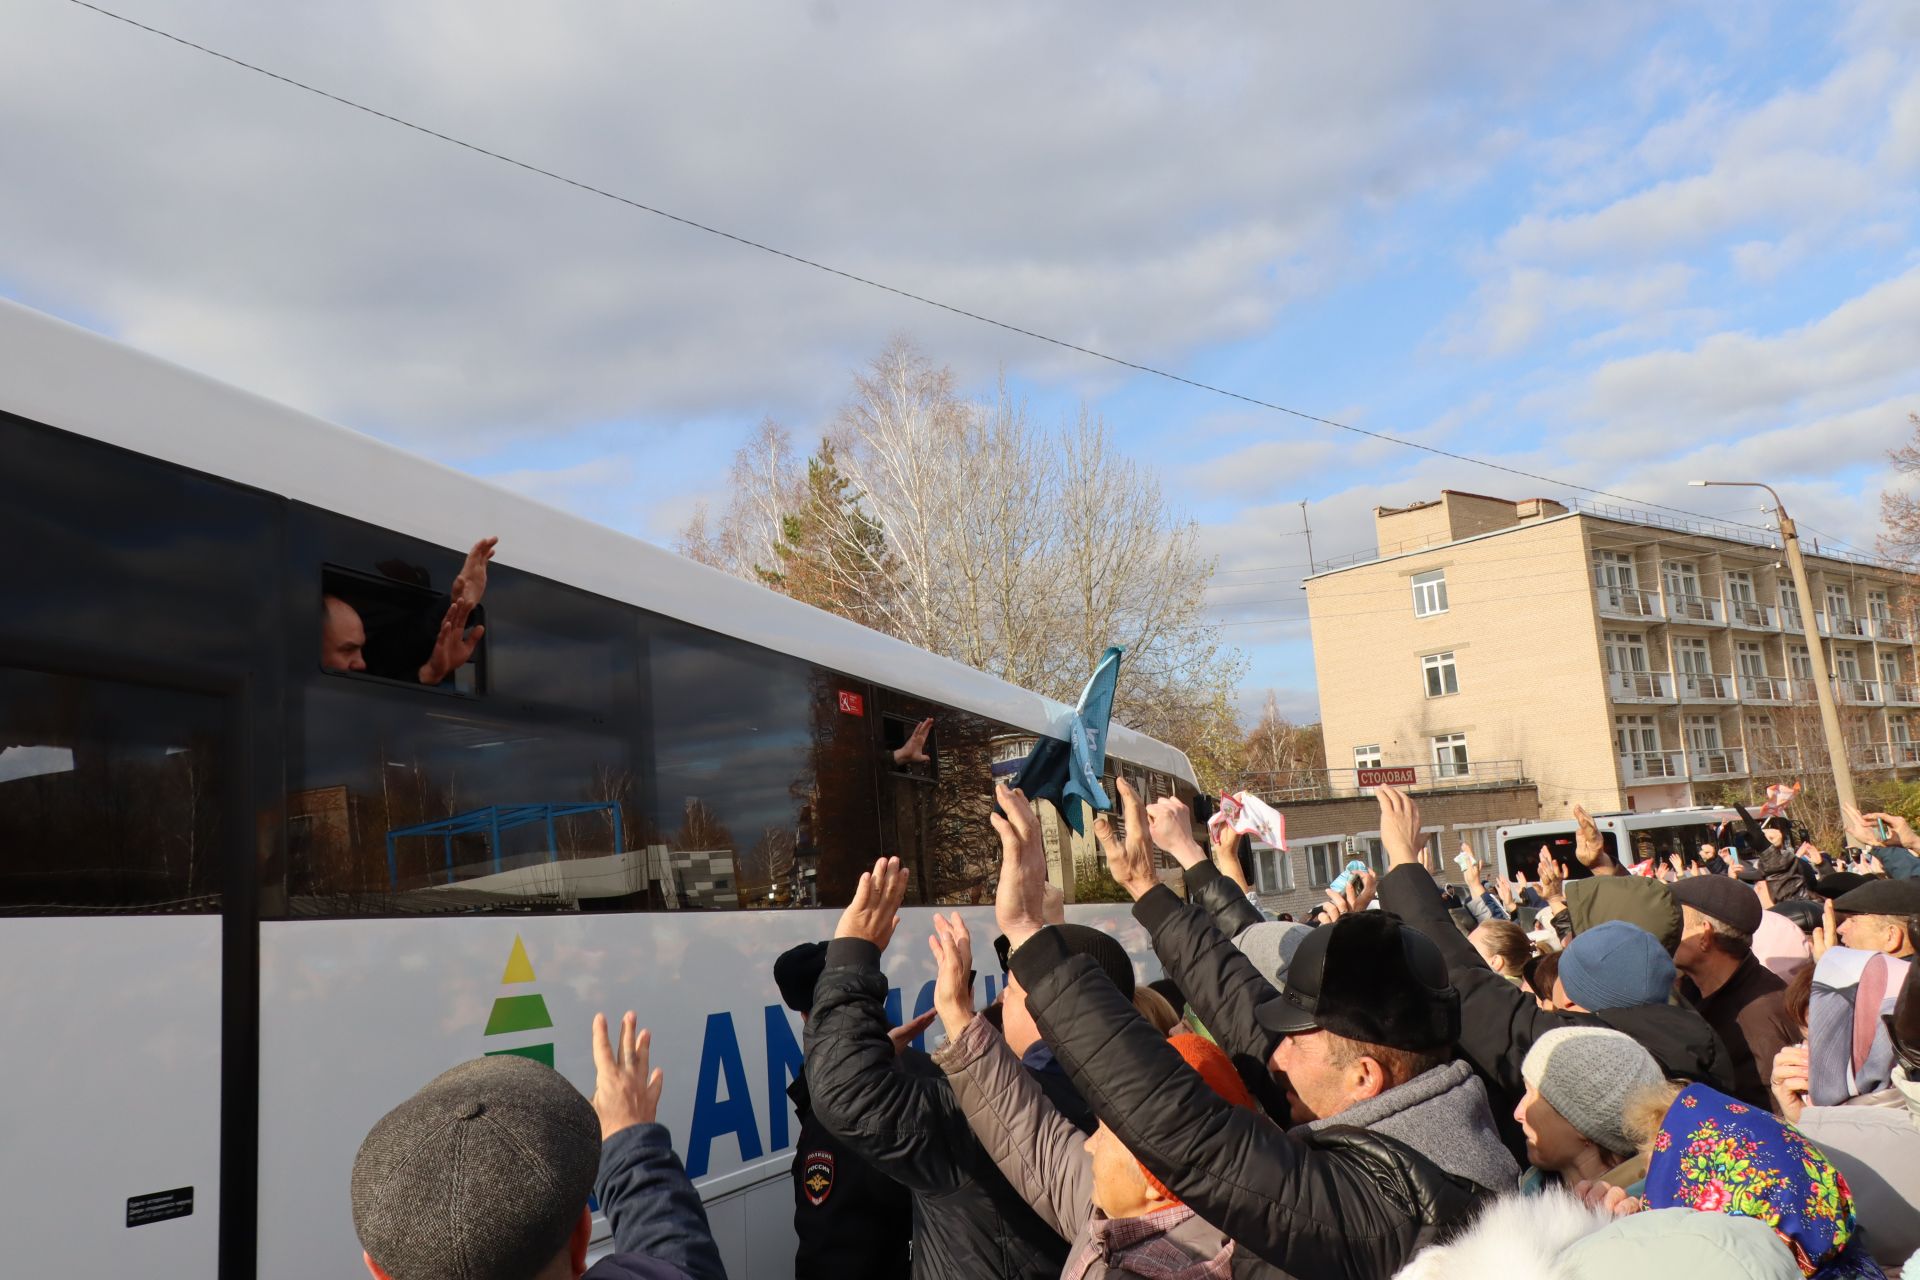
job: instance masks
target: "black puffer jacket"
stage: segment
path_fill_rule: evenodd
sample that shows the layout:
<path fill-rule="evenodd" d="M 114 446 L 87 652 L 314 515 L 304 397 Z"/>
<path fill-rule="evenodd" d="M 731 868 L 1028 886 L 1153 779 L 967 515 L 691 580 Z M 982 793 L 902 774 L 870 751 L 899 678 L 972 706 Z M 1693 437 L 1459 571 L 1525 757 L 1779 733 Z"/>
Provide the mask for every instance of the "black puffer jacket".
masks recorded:
<path fill-rule="evenodd" d="M 1586 1013 L 1541 1010 L 1530 992 L 1493 973 L 1473 945 L 1452 925 L 1432 876 L 1421 866 L 1393 867 L 1378 885 L 1380 906 L 1429 936 L 1447 959 L 1450 975 L 1462 998 L 1462 1023 L 1458 1052 L 1482 1075 L 1503 1140 L 1518 1154 L 1524 1153 L 1524 1138 L 1511 1114 L 1527 1088 L 1520 1072 L 1525 1056 L 1539 1038 L 1555 1028 L 1571 1026 L 1607 1026 L 1627 1034 L 1644 1046 L 1670 1079 L 1704 1082 L 1730 1094 L 1734 1087 L 1731 1054 L 1697 1010 L 1679 1005 L 1646 1006 Z"/>
<path fill-rule="evenodd" d="M 835 939 L 829 946 L 805 1034 L 806 1077 L 816 1118 L 879 1171 L 906 1187 L 913 1195 L 913 1274 L 917 1280 L 1054 1280 L 1065 1264 L 1068 1244 L 1016 1194 L 975 1138 L 944 1074 L 923 1058 L 903 1062 L 893 1053 L 884 1003 L 887 986 L 874 945 L 859 939 Z"/>
<path fill-rule="evenodd" d="M 1090 957 L 1070 955 L 1056 930 L 1044 929 L 1014 953 L 1012 967 L 1040 1029 L 1079 1089 L 1132 1154 L 1201 1217 L 1221 1229 L 1243 1250 L 1289 1276 L 1385 1280 L 1434 1237 L 1466 1220 L 1481 1197 L 1476 1188 L 1449 1176 L 1413 1149 L 1381 1134 L 1338 1126 L 1296 1138 L 1264 1116 L 1230 1104 L 1213 1091 L 1152 1026 L 1139 1016 Z M 1217 1014 L 1226 1019 L 1231 995 Z"/>

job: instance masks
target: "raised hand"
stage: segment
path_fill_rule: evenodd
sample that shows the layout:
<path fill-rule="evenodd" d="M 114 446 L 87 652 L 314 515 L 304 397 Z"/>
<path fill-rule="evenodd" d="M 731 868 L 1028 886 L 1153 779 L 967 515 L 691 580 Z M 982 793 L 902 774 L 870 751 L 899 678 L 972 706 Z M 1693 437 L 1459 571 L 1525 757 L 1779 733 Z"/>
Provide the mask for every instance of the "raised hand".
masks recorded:
<path fill-rule="evenodd" d="M 485 626 L 481 625 L 468 629 L 466 625 L 474 603 L 456 598 L 444 616 L 428 659 L 418 670 L 417 675 L 421 684 L 438 685 L 471 659 L 485 633 Z"/>
<path fill-rule="evenodd" d="M 897 857 L 877 859 L 873 869 L 862 874 L 852 900 L 839 919 L 833 937 L 838 938 L 858 938 L 870 942 L 883 953 L 899 923 L 898 911 L 904 899 L 909 873 Z"/>
<path fill-rule="evenodd" d="M 925 749 L 927 741 L 934 724 L 934 718 L 928 717 L 919 722 L 913 729 L 904 743 L 891 754 L 896 764 L 927 763 L 930 759 Z"/>
<path fill-rule="evenodd" d="M 649 1068 L 651 1035 L 647 1029 L 636 1029 L 636 1014 L 629 1010 L 624 1016 L 617 1045 L 610 1037 L 608 1021 L 604 1014 L 595 1014 L 592 1031 L 592 1049 L 596 1070 L 596 1085 L 590 1102 L 601 1123 L 603 1141 L 626 1128 L 655 1121 L 663 1088 L 663 1071 Z"/>
<path fill-rule="evenodd" d="M 1770 1090 L 1779 1107 L 1781 1116 L 1791 1124 L 1797 1124 L 1809 1098 L 1809 1048 L 1804 1044 L 1783 1046 L 1776 1053 L 1771 1070 Z"/>
<path fill-rule="evenodd" d="M 1470 892 L 1476 899 L 1485 893 L 1484 876 L 1478 857 L 1467 841 L 1462 840 L 1459 851 L 1460 855 L 1468 860 L 1461 865 L 1464 880 Z"/>
<path fill-rule="evenodd" d="M 464 603 L 469 610 L 481 602 L 487 583 L 487 567 L 494 555 L 498 537 L 486 537 L 476 542 L 470 550 L 450 589 L 450 595 L 456 604 Z"/>
<path fill-rule="evenodd" d="M 949 1042 L 957 1040 L 975 1016 L 972 986 L 972 965 L 970 937 L 963 918 L 957 912 L 945 917 L 935 914 L 929 944 L 936 963 L 934 1010 L 940 1018 Z"/>
<path fill-rule="evenodd" d="M 1094 824 L 1095 834 L 1106 857 L 1109 873 L 1118 884 L 1136 899 L 1159 883 L 1154 870 L 1145 809 L 1131 784 L 1123 777 L 1116 782 L 1126 833 L 1124 841 L 1120 838 L 1110 817 L 1105 814 L 1097 815 Z"/>
<path fill-rule="evenodd" d="M 1848 842 L 1855 847 L 1866 848 L 1878 847 L 1881 843 L 1879 836 L 1866 822 L 1860 810 L 1856 806 L 1842 804 L 1841 808 L 1845 833 Z"/>
<path fill-rule="evenodd" d="M 1538 861 L 1538 871 L 1540 882 L 1540 891 L 1550 904 L 1554 904 L 1561 900 L 1565 874 L 1549 848 L 1542 848 Z"/>
<path fill-rule="evenodd" d="M 1417 801 L 1394 785 L 1382 784 L 1375 789 L 1380 812 L 1381 842 L 1388 856 L 1390 866 L 1418 864 L 1423 843 L 1420 831 L 1420 811 Z"/>
<path fill-rule="evenodd" d="M 1330 886 L 1327 892 L 1326 914 L 1329 924 L 1346 915 L 1358 913 L 1366 910 L 1374 899 L 1379 878 L 1369 870 L 1352 879 L 1337 894 Z"/>
<path fill-rule="evenodd" d="M 1245 836 L 1229 824 L 1221 828 L 1220 837 L 1213 849 L 1213 857 L 1222 874 L 1239 886 L 1243 892 L 1251 891 L 1252 885 L 1245 871 L 1240 851 Z"/>
<path fill-rule="evenodd" d="M 931 1025 L 935 1018 L 937 1011 L 932 1008 L 905 1023 L 888 1031 L 888 1037 L 896 1056 L 901 1053 Z"/>
<path fill-rule="evenodd" d="M 1572 813 L 1576 822 L 1575 853 L 1576 859 L 1593 874 L 1609 874 L 1615 863 L 1606 850 L 1603 838 L 1592 818 L 1582 806 L 1576 804 Z"/>
<path fill-rule="evenodd" d="M 1001 842 L 1002 858 L 995 903 L 996 923 L 1015 949 L 1046 924 L 1045 889 L 1045 857 L 1039 820 L 1023 792 L 1000 783 L 996 785 L 996 799 L 1002 812 L 991 814 L 991 822 Z"/>
<path fill-rule="evenodd" d="M 1148 833 L 1155 846 L 1174 857 L 1185 868 L 1195 867 L 1206 860 L 1206 855 L 1193 836 L 1191 813 L 1187 806 L 1175 796 L 1168 796 L 1154 801 L 1147 806 Z"/>
<path fill-rule="evenodd" d="M 1832 948 L 1839 945 L 1839 937 L 1837 911 L 1833 899 L 1829 898 L 1824 901 L 1822 922 L 1810 935 L 1813 959 L 1817 962 Z"/>
<path fill-rule="evenodd" d="M 1899 815 L 1879 812 L 1863 813 L 1863 819 L 1876 820 L 1886 825 L 1893 840 L 1910 851 L 1920 851 L 1920 835 L 1917 835 L 1909 820 Z M 1878 845 L 1884 842 L 1876 839 L 1874 843 Z"/>

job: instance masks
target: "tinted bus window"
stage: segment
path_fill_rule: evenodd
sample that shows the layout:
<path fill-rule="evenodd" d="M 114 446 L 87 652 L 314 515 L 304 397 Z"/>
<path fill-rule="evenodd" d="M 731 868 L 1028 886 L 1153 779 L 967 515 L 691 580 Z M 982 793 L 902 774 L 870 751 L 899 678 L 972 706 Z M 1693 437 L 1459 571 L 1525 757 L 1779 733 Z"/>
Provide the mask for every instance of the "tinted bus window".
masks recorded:
<path fill-rule="evenodd" d="M 228 735 L 226 702 L 219 697 L 105 680 L 0 668 L 0 801 L 0 911 L 124 910 L 129 908 L 218 909 L 228 835 Z"/>

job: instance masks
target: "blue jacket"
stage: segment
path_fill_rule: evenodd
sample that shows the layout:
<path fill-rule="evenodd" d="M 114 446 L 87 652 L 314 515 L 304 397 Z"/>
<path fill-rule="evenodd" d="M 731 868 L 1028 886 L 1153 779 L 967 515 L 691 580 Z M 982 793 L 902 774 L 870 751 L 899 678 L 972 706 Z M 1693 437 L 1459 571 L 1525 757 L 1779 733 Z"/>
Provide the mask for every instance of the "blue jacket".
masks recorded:
<path fill-rule="evenodd" d="M 666 1126 L 651 1123 L 635 1125 L 614 1134 L 604 1142 L 595 1193 L 612 1229 L 615 1253 L 596 1262 L 585 1274 L 585 1280 L 727 1280 L 701 1201 L 673 1150 Z"/>

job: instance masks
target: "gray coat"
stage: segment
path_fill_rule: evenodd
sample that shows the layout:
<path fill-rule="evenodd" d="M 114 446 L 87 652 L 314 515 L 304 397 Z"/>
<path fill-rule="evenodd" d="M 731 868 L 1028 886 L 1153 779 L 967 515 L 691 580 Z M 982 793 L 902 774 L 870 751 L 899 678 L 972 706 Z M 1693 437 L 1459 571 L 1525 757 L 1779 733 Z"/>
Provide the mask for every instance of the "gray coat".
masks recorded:
<path fill-rule="evenodd" d="M 1071 1243 L 1070 1261 L 1087 1246 L 1095 1214 L 1093 1202 L 1094 1176 L 1086 1135 L 1065 1118 L 1048 1100 L 995 1029 L 983 1018 L 975 1018 L 959 1038 L 932 1055 L 946 1075 L 975 1135 L 1010 1184 L 1051 1227 Z M 1216 1260 L 1217 1275 L 1232 1261 L 1233 1245 L 1221 1231 L 1193 1216 L 1160 1237 L 1192 1257 L 1196 1275 L 1203 1264 Z M 1095 1259 L 1083 1274 L 1089 1280 L 1128 1275 L 1124 1257 Z M 1234 1267 L 1234 1274 L 1275 1274 L 1264 1267 L 1250 1271 L 1243 1265 Z"/>
<path fill-rule="evenodd" d="M 1902 1068 L 1894 1073 L 1894 1087 L 1838 1107 L 1805 1107 L 1796 1126 L 1827 1155 L 1844 1176 L 1853 1195 L 1858 1222 L 1865 1228 L 1867 1250 L 1884 1267 L 1898 1267 L 1920 1248 L 1920 1085 Z"/>

